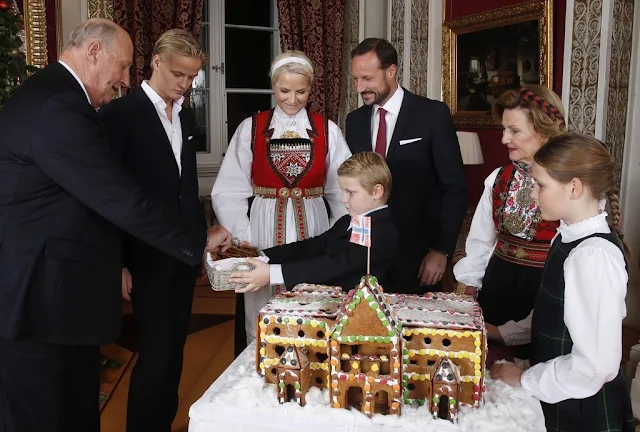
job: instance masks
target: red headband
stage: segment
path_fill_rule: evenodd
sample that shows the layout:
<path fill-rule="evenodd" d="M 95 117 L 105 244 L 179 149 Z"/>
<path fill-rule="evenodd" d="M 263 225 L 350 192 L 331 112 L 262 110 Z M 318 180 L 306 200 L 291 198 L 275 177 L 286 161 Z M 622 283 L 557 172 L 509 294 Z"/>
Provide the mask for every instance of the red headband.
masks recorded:
<path fill-rule="evenodd" d="M 559 110 L 549 102 L 533 92 L 533 91 L 525 87 L 519 89 L 518 93 L 521 100 L 528 102 L 534 105 L 544 112 L 547 116 L 553 120 L 560 120 L 564 123 L 564 118 Z"/>

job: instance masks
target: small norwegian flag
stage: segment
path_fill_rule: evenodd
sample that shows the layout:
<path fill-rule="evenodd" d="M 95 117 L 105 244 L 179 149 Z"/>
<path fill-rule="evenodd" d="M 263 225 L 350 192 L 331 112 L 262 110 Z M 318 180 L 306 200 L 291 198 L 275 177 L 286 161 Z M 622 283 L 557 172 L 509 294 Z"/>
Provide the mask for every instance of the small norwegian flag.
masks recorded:
<path fill-rule="evenodd" d="M 371 247 L 371 217 L 367 216 L 358 216 L 352 218 L 352 231 L 350 239 L 350 242 L 367 247 Z"/>

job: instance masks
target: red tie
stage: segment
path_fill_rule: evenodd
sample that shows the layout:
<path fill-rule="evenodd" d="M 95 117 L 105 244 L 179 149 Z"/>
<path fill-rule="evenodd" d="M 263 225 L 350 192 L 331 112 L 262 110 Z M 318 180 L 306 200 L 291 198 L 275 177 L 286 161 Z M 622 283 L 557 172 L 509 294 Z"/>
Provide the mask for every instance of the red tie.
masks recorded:
<path fill-rule="evenodd" d="M 379 118 L 379 123 L 376 140 L 375 152 L 382 156 L 382 157 L 386 159 L 387 141 L 387 130 L 385 118 L 386 111 L 382 108 L 378 108 Z"/>

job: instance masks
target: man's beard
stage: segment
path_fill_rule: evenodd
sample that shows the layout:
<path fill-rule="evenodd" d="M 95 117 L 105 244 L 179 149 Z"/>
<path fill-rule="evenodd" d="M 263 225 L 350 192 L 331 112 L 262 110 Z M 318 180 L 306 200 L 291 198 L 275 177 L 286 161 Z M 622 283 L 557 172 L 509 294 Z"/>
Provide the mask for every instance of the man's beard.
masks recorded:
<path fill-rule="evenodd" d="M 388 97 L 390 93 L 391 89 L 391 88 L 385 81 L 385 86 L 382 92 L 381 91 L 370 105 L 378 105 Z M 364 92 L 367 93 L 376 93 L 374 92 Z"/>

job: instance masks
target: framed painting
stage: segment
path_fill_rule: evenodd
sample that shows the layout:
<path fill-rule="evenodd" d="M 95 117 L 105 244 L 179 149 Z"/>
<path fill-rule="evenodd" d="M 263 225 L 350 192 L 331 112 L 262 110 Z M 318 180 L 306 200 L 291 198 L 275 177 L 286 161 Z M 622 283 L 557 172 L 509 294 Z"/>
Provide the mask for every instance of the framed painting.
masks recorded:
<path fill-rule="evenodd" d="M 458 127 L 477 128 L 495 128 L 500 126 L 491 115 L 491 104 L 507 89 L 515 89 L 533 83 L 552 88 L 553 46 L 552 37 L 553 25 L 552 20 L 553 0 L 533 0 L 443 22 L 443 88 L 444 100 L 451 109 L 453 121 Z"/>

